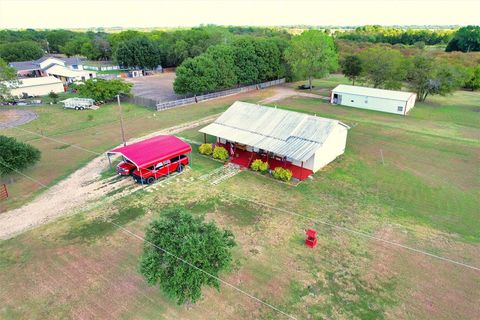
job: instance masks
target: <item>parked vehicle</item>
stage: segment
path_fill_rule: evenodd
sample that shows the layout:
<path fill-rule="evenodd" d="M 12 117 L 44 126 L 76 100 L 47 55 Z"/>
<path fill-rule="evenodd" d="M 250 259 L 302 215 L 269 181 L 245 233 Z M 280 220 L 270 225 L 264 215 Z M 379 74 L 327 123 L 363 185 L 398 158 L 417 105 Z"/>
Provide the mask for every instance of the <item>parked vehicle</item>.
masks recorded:
<path fill-rule="evenodd" d="M 139 170 L 135 169 L 132 174 L 133 178 L 136 182 L 141 183 L 152 184 L 155 180 L 165 176 L 167 176 L 174 172 L 182 172 L 189 162 L 188 158 L 185 154 L 181 154 L 174 157 L 173 158 L 160 161 L 159 163 L 153 166 L 147 168 L 143 168 Z"/>
<path fill-rule="evenodd" d="M 118 164 L 116 168 L 116 172 L 120 175 L 124 176 L 128 176 L 132 174 L 132 173 L 136 168 L 135 164 L 134 164 L 129 160 L 125 158 L 124 159 L 124 160 Z"/>

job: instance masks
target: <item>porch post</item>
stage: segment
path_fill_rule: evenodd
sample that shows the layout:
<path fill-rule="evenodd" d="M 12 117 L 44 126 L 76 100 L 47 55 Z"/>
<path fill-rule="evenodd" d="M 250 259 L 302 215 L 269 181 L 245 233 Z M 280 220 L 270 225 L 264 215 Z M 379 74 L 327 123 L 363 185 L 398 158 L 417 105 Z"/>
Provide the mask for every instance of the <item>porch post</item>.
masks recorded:
<path fill-rule="evenodd" d="M 207 141 L 206 133 L 204 133 L 204 143 L 208 142 Z"/>
<path fill-rule="evenodd" d="M 304 161 L 302 161 L 301 164 L 301 169 L 300 180 L 303 180 L 303 175 Z"/>
<path fill-rule="evenodd" d="M 110 157 L 110 153 L 107 152 L 107 156 L 109 163 L 110 170 L 112 170 L 112 165 Z"/>

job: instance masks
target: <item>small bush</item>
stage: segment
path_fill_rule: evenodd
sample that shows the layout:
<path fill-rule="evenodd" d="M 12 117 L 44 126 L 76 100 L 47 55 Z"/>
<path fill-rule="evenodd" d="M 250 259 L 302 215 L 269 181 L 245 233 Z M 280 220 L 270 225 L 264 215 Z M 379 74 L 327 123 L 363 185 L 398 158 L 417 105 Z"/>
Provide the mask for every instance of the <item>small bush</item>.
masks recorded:
<path fill-rule="evenodd" d="M 292 176 L 292 171 L 281 167 L 277 167 L 273 170 L 272 174 L 275 179 L 278 179 L 286 182 L 291 180 Z"/>
<path fill-rule="evenodd" d="M 201 144 L 198 149 L 200 154 L 208 155 L 212 155 L 213 151 L 212 145 L 210 144 Z"/>
<path fill-rule="evenodd" d="M 259 171 L 263 173 L 267 171 L 269 169 L 269 165 L 268 162 L 263 162 L 262 160 L 258 159 L 257 159 L 253 161 L 251 165 L 251 169 L 254 171 Z"/>
<path fill-rule="evenodd" d="M 216 146 L 213 151 L 213 156 L 216 160 L 217 159 L 224 161 L 227 160 L 229 156 L 227 151 L 224 147 L 218 146 Z"/>

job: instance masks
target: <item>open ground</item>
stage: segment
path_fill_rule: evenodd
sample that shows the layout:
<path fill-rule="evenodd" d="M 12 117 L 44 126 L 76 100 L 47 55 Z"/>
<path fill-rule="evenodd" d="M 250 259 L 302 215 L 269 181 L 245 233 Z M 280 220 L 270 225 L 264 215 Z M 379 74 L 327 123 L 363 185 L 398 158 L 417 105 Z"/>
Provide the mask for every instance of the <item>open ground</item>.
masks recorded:
<path fill-rule="evenodd" d="M 158 101 L 169 101 L 178 99 L 180 96 L 175 94 L 173 88 L 173 83 L 175 79 L 175 72 L 164 72 L 166 73 L 157 74 L 144 77 L 130 78 L 126 78 L 127 81 L 133 83 L 132 93 L 136 96 L 147 98 Z"/>
<path fill-rule="evenodd" d="M 238 245 L 235 249 L 233 268 L 221 278 L 299 319 L 393 319 L 404 318 L 427 319 L 476 319 L 480 313 L 480 271 L 327 226 L 321 222 L 327 222 L 477 267 L 480 266 L 480 220 L 478 214 L 480 190 L 478 163 L 480 156 L 480 93 L 459 92 L 447 97 L 434 97 L 427 103 L 419 103 L 408 117 L 404 117 L 331 105 L 319 98 L 289 95 L 271 102 L 272 106 L 338 119 L 352 126 L 345 155 L 295 188 L 246 170 L 218 185 L 211 185 L 209 179 L 199 179 L 223 165 L 194 152 L 191 170 L 143 189 L 121 180 L 110 171 L 98 172 L 97 183 L 116 185 L 96 200 L 64 217 L 0 243 L 0 300 L 4 301 L 0 310 L 0 317 L 8 319 L 28 318 L 75 319 L 113 318 L 240 319 L 280 319 L 281 315 L 227 286 L 222 286 L 220 293 L 207 288 L 203 300 L 194 305 L 178 306 L 154 288 L 148 287 L 137 271 L 142 242 L 122 230 L 119 226 L 141 236 L 146 225 L 166 206 L 184 206 L 234 232 Z M 39 133 L 101 153 L 120 143 L 116 107 L 111 105 L 97 111 L 71 112 L 54 107 L 37 107 L 39 119 L 19 128 Z M 255 102 L 267 99 L 275 93 L 271 89 L 156 113 L 132 105 L 126 106 L 128 137 L 137 137 L 182 123 L 188 123 L 220 113 L 235 99 Z M 93 154 L 16 129 L 1 131 L 42 148 L 44 157 L 40 164 L 26 173 L 48 186 L 95 158 Z M 25 188 L 39 192 L 39 185 L 19 177 L 15 199 L 6 204 L 12 209 L 32 200 L 32 195 L 19 191 Z M 320 233 L 319 246 L 312 250 L 303 245 L 305 228 L 315 227 Z M 190 125 L 178 134 L 189 141 L 202 141 L 198 128 Z M 342 80 L 337 77 L 315 81 L 317 95 Z M 92 113 L 93 120 L 82 122 Z"/>

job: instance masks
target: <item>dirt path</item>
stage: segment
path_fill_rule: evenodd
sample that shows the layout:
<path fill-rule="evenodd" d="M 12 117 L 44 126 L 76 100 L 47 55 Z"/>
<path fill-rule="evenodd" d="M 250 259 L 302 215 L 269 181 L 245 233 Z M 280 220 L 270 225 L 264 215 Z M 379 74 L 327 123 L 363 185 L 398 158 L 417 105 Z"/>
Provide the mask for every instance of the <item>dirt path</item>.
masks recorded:
<path fill-rule="evenodd" d="M 108 159 L 104 154 L 95 158 L 84 167 L 76 171 L 66 178 L 40 195 L 30 203 L 20 208 L 16 209 L 0 214 L 0 239 L 7 239 L 34 227 L 51 221 L 68 213 L 72 213 L 77 209 L 84 208 L 87 203 L 94 201 L 112 191 L 123 187 L 132 183 L 131 179 L 122 179 L 117 183 L 108 183 L 104 180 L 99 180 L 101 172 L 108 167 Z M 213 121 L 219 115 L 215 115 L 161 130 L 150 134 L 140 138 L 129 140 L 132 142 L 145 139 L 160 134 L 173 134 L 199 126 Z"/>
<path fill-rule="evenodd" d="M 326 100 L 328 101 L 330 99 L 328 97 L 320 96 L 321 95 L 306 92 L 302 92 L 296 91 L 293 89 L 287 86 L 276 86 L 271 90 L 273 91 L 273 95 L 259 102 L 260 104 L 264 104 L 271 103 L 285 99 L 294 96 L 300 96 L 305 97 L 316 98 Z"/>
<path fill-rule="evenodd" d="M 2 108 L 0 111 L 0 129 L 11 127 L 15 127 L 35 120 L 39 116 L 34 112 L 29 110 L 17 109 L 6 108 Z"/>

